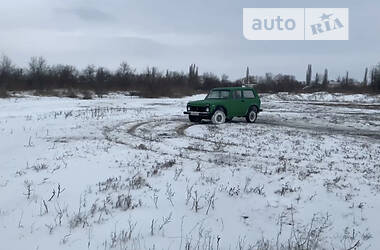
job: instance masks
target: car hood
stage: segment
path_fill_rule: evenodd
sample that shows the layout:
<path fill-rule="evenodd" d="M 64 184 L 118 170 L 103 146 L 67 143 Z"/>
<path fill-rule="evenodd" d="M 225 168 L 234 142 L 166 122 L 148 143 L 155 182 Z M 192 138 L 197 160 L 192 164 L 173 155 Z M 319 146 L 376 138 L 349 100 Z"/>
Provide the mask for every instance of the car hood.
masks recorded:
<path fill-rule="evenodd" d="M 204 100 L 200 100 L 188 102 L 188 105 L 195 106 L 205 106 L 212 105 L 216 104 L 220 102 L 219 100 L 211 99 L 206 99 Z"/>

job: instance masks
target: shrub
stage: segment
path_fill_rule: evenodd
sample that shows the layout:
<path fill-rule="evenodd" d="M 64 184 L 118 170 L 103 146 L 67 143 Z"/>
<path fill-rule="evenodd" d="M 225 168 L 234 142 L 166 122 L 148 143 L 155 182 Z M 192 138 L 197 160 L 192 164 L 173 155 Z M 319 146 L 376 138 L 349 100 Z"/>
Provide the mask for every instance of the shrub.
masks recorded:
<path fill-rule="evenodd" d="M 9 95 L 6 89 L 2 87 L 0 87 L 0 98 L 5 98 L 9 97 Z"/>

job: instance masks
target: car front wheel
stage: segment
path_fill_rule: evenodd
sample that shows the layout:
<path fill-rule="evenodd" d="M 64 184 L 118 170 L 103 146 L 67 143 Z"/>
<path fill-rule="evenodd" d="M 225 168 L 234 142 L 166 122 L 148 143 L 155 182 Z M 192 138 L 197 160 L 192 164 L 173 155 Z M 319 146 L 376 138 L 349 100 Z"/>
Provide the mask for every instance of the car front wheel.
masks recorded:
<path fill-rule="evenodd" d="M 250 109 L 246 117 L 246 121 L 250 123 L 254 123 L 256 121 L 257 117 L 257 109 L 258 108 L 254 107 Z"/>
<path fill-rule="evenodd" d="M 226 116 L 223 110 L 219 109 L 215 111 L 211 119 L 212 123 L 215 124 L 221 124 L 225 122 L 226 120 Z"/>

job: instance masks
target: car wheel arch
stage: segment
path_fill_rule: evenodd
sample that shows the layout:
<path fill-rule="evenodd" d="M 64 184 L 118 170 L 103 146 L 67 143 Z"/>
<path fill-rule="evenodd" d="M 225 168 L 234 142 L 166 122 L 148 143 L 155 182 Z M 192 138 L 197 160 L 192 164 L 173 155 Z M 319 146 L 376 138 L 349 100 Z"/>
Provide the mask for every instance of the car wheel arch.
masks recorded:
<path fill-rule="evenodd" d="M 224 114 L 225 112 L 225 114 L 227 118 L 228 114 L 227 110 L 224 106 L 220 105 L 217 105 L 214 110 L 214 114 L 216 110 L 217 111 L 219 109 L 223 110 Z"/>
<path fill-rule="evenodd" d="M 247 116 L 249 112 L 252 108 L 256 108 L 257 113 L 259 110 L 258 106 L 256 104 L 252 104 L 254 105 L 251 105 L 248 109 L 246 113 Z"/>

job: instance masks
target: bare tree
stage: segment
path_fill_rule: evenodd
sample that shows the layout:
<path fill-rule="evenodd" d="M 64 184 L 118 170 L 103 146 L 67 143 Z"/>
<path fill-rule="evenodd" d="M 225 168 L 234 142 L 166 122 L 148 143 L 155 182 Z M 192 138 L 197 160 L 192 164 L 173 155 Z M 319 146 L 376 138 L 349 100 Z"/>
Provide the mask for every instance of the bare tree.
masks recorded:
<path fill-rule="evenodd" d="M 4 75 L 11 74 L 11 72 L 13 68 L 13 66 L 10 58 L 5 55 L 2 55 L 0 61 L 0 77 L 2 77 Z"/>
<path fill-rule="evenodd" d="M 310 85 L 312 76 L 312 66 L 313 65 L 309 64 L 307 69 L 306 78 L 306 84 L 309 85 Z"/>
<path fill-rule="evenodd" d="M 122 61 L 117 71 L 117 74 L 122 77 L 125 77 L 134 73 L 136 71 L 130 67 L 130 66 L 126 61 Z"/>
<path fill-rule="evenodd" d="M 363 82 L 363 84 L 362 82 L 363 86 L 367 86 L 368 82 L 367 78 L 368 76 L 368 69 L 366 66 L 365 71 Z"/>
<path fill-rule="evenodd" d="M 2 55 L 0 61 L 0 97 L 5 97 L 7 96 L 7 92 L 6 92 L 8 85 L 8 83 L 12 74 L 13 68 L 11 60 L 6 56 L 4 55 Z"/>
<path fill-rule="evenodd" d="M 226 84 L 230 83 L 229 82 L 229 76 L 225 74 L 224 73 L 221 77 L 221 81 L 223 85 Z"/>
<path fill-rule="evenodd" d="M 29 66 L 29 78 L 31 82 L 32 87 L 33 87 L 40 90 L 47 86 L 46 85 L 45 82 L 49 67 L 48 66 L 46 60 L 42 57 L 33 57 L 30 59 Z"/>
<path fill-rule="evenodd" d="M 371 79 L 372 77 L 371 84 L 372 87 L 375 92 L 380 92 L 380 63 L 372 70 Z"/>
<path fill-rule="evenodd" d="M 249 84 L 250 83 L 249 78 L 250 80 L 250 76 L 249 67 L 247 67 L 246 72 L 245 84 Z"/>
<path fill-rule="evenodd" d="M 328 80 L 328 71 L 326 68 L 325 70 L 322 83 L 323 87 L 326 89 L 328 86 L 329 81 Z"/>
<path fill-rule="evenodd" d="M 195 88 L 199 88 L 200 86 L 200 84 L 198 72 L 198 68 L 195 64 L 191 64 L 189 68 L 189 72 L 188 76 L 189 80 L 189 86 L 191 86 Z"/>
<path fill-rule="evenodd" d="M 65 65 L 60 64 L 50 67 L 50 71 L 56 83 L 56 87 L 61 88 L 69 88 L 76 84 L 79 73 L 75 67 L 71 65 Z"/>
<path fill-rule="evenodd" d="M 320 81 L 320 78 L 318 73 L 316 73 L 315 80 L 315 85 L 319 85 Z"/>

